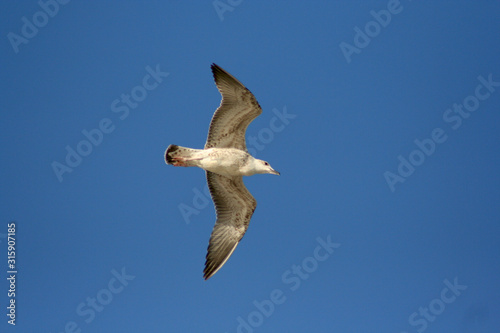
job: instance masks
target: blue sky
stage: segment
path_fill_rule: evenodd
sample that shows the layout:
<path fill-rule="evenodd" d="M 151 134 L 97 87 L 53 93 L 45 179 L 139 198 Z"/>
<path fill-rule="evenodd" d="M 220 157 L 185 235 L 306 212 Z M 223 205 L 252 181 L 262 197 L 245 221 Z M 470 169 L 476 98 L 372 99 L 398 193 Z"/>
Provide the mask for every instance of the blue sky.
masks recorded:
<path fill-rule="evenodd" d="M 1 167 L 0 265 L 3 278 L 0 284 L 1 332 L 329 332 L 497 332 L 500 328 L 500 207 L 500 129 L 500 48 L 498 42 L 500 3 L 492 1 L 288 1 L 151 1 L 89 2 L 45 0 L 1 3 L 1 142 L 3 161 Z M 206 250 L 216 214 L 205 192 L 204 171 L 194 168 L 175 168 L 164 164 L 163 152 L 170 143 L 202 149 L 210 120 L 221 100 L 209 68 L 213 61 L 231 73 L 253 92 L 264 111 L 248 128 L 247 139 L 254 155 L 270 162 L 282 176 L 262 175 L 245 178 L 245 183 L 259 203 L 247 233 L 226 265 L 207 282 L 202 279 Z M 7 262 L 8 223 L 16 223 L 16 297 L 8 297 Z M 16 327 L 8 324 L 7 307 L 12 298 L 16 303 Z"/>

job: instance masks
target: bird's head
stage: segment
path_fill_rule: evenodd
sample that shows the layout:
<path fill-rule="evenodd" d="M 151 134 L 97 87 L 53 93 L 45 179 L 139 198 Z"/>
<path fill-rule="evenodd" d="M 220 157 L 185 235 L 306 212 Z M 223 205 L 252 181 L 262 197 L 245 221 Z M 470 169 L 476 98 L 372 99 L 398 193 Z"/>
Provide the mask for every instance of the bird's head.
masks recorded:
<path fill-rule="evenodd" d="M 270 164 L 268 162 L 261 160 L 256 159 L 256 167 L 257 173 L 266 174 L 266 173 L 269 174 L 280 175 L 280 173 L 272 168 Z"/>

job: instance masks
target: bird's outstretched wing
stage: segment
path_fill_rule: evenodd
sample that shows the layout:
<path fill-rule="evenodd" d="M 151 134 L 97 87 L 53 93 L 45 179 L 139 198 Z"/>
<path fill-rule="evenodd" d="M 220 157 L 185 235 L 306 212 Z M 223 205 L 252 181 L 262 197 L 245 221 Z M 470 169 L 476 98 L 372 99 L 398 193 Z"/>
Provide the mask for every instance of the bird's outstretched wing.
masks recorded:
<path fill-rule="evenodd" d="M 230 178 L 207 171 L 206 175 L 209 188 L 215 206 L 217 219 L 210 238 L 204 271 L 204 276 L 205 280 L 209 278 L 217 272 L 225 263 L 231 255 L 248 228 L 249 223 L 257 204 L 257 202 L 247 189 L 244 184 L 241 176 Z"/>
<path fill-rule="evenodd" d="M 262 113 L 262 109 L 253 94 L 240 82 L 230 74 L 216 64 L 212 64 L 211 67 L 216 85 L 222 96 L 222 100 L 220 105 L 213 115 L 210 125 L 207 140 L 205 145 L 205 149 L 217 147 L 218 148 L 236 148 L 246 151 L 245 133 L 248 126 L 256 117 Z"/>

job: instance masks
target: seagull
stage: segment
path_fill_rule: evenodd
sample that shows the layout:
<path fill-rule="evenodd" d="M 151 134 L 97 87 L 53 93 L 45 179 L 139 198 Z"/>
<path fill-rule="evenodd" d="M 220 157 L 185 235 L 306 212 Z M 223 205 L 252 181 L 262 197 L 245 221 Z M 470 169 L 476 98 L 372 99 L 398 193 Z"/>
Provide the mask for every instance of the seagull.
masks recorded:
<path fill-rule="evenodd" d="M 209 242 L 204 271 L 204 279 L 208 280 L 225 264 L 248 229 L 249 223 L 257 204 L 255 199 L 244 185 L 242 176 L 250 176 L 256 174 L 268 174 L 281 175 L 273 169 L 268 162 L 252 157 L 248 152 L 245 139 L 245 133 L 248 126 L 254 119 L 262 113 L 262 109 L 253 94 L 237 79 L 216 64 L 212 64 L 211 68 L 217 88 L 222 96 L 221 104 L 214 114 L 210 124 L 207 140 L 203 149 L 193 149 L 170 144 L 165 152 L 165 161 L 168 165 L 187 167 L 195 166 L 205 170 L 208 186 L 216 211 L 216 221 Z"/>

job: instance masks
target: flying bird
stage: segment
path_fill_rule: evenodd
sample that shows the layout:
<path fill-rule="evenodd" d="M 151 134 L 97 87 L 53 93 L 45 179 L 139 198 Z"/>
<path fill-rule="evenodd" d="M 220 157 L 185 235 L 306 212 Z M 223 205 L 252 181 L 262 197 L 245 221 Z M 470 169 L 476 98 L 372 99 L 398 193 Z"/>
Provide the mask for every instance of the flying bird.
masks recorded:
<path fill-rule="evenodd" d="M 234 77 L 216 64 L 212 64 L 211 68 L 216 85 L 222 96 L 221 104 L 214 114 L 210 124 L 207 140 L 203 149 L 193 149 L 170 144 L 165 152 L 165 160 L 168 165 L 188 167 L 195 166 L 205 170 L 208 186 L 216 211 L 216 221 L 209 242 L 204 271 L 204 280 L 210 279 L 225 263 L 231 255 L 247 230 L 251 218 L 255 210 L 257 203 L 255 199 L 243 184 L 242 176 L 250 176 L 256 174 L 268 174 L 281 175 L 273 169 L 268 162 L 254 158 L 248 153 L 245 138 L 245 133 L 248 126 L 254 119 L 262 113 L 262 109 L 253 94 L 240 82 Z"/>

